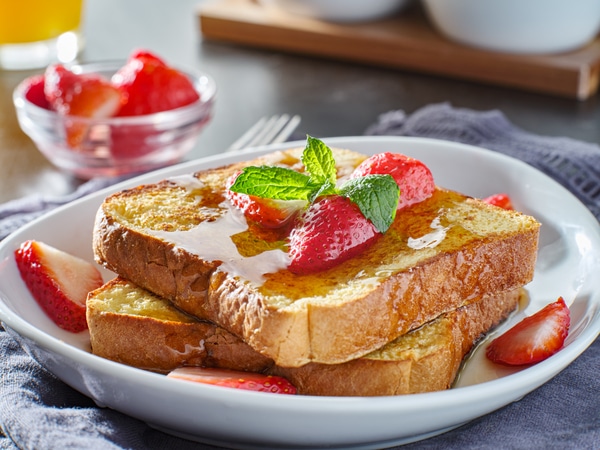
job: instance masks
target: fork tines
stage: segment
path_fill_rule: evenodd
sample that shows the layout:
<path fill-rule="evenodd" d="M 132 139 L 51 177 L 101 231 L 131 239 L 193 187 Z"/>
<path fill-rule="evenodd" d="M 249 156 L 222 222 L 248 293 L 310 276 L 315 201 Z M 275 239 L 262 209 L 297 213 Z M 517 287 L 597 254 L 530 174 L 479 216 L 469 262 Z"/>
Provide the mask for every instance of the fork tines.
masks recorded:
<path fill-rule="evenodd" d="M 284 142 L 290 136 L 300 123 L 301 119 L 300 115 L 295 115 L 291 116 L 287 114 L 281 115 L 274 115 L 270 117 L 263 117 L 229 147 L 227 151 L 237 151 L 252 147 L 269 144 Z"/>

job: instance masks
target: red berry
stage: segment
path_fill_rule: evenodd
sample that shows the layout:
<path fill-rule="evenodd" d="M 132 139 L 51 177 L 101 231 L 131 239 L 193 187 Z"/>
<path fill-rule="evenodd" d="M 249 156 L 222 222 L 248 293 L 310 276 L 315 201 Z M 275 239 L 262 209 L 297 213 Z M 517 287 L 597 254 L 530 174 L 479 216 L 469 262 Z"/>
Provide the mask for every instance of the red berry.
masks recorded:
<path fill-rule="evenodd" d="M 34 104 L 39 107 L 47 109 L 51 109 L 50 105 L 44 93 L 44 87 L 45 79 L 44 75 L 35 75 L 25 80 L 24 97 L 30 102 Z"/>
<path fill-rule="evenodd" d="M 101 274 L 93 264 L 38 241 L 29 240 L 23 243 L 15 252 L 15 260 L 22 278 L 33 297 L 50 318 L 61 328 L 75 333 L 87 329 L 85 303 L 89 292 L 100 287 L 103 283 Z"/>
<path fill-rule="evenodd" d="M 302 209 L 306 206 L 307 202 L 300 200 L 295 200 L 287 201 L 262 198 L 245 194 L 234 192 L 229 189 L 241 172 L 237 172 L 228 179 L 226 183 L 226 196 L 234 206 L 243 212 L 247 219 L 257 223 L 267 228 L 279 228 L 289 223 L 291 219 Z"/>
<path fill-rule="evenodd" d="M 123 92 L 125 101 L 118 113 L 119 116 L 135 116 L 170 110 L 191 104 L 199 99 L 199 95 L 189 78 L 184 74 L 175 69 L 168 66 L 159 58 L 147 51 L 133 53 L 126 63 L 112 78 L 112 84 Z"/>
<path fill-rule="evenodd" d="M 195 367 L 182 367 L 169 372 L 168 377 L 207 384 L 254 391 L 283 394 L 296 394 L 296 388 L 286 379 L 282 377 L 262 374 L 224 369 Z"/>
<path fill-rule="evenodd" d="M 484 198 L 483 201 L 489 204 L 500 207 L 507 210 L 514 210 L 510 197 L 504 193 L 500 193 Z"/>
<path fill-rule="evenodd" d="M 358 206 L 345 197 L 334 195 L 324 197 L 312 204 L 309 208 L 299 219 L 299 223 L 292 231 L 290 235 L 289 252 L 291 259 L 289 270 L 297 274 L 305 274 L 322 271 L 335 266 L 361 253 L 373 244 L 380 234 L 372 223 L 363 215 Z"/>
<path fill-rule="evenodd" d="M 111 142 L 110 151 L 113 158 L 120 160 L 132 158 L 138 158 L 163 147 L 164 143 L 160 139 L 161 130 L 150 124 L 137 124 L 133 126 L 117 126 L 111 127 L 111 132 L 110 136 Z M 139 161 L 135 163 L 139 164 Z"/>
<path fill-rule="evenodd" d="M 138 59 L 150 64 L 154 64 L 158 65 L 167 66 L 167 64 L 159 57 L 153 53 L 147 50 L 141 49 L 135 51 L 131 54 L 129 59 Z"/>
<path fill-rule="evenodd" d="M 44 89 L 45 95 L 52 108 L 60 114 L 92 118 L 103 118 L 113 116 L 119 108 L 121 103 L 121 96 L 120 91 L 113 87 L 108 80 L 97 74 L 76 74 L 59 64 L 48 66 L 45 75 L 45 85 Z"/>
<path fill-rule="evenodd" d="M 523 365 L 535 363 L 543 360 L 554 354 L 563 347 L 570 325 L 570 311 L 562 297 L 555 302 L 548 305 L 533 315 L 527 317 L 503 334 L 491 342 L 486 351 L 486 356 L 493 362 L 511 365 Z"/>
<path fill-rule="evenodd" d="M 431 196 L 435 189 L 435 185 L 432 174 L 428 167 L 419 160 L 400 154 L 386 152 L 372 156 L 360 164 L 351 175 L 351 178 L 356 178 L 361 176 L 377 174 L 388 174 L 392 176 L 400 188 L 400 198 L 398 204 L 398 209 L 403 208 L 422 201 Z"/>
<path fill-rule="evenodd" d="M 122 97 L 120 91 L 111 85 L 109 81 L 97 74 L 76 74 L 59 64 L 54 64 L 47 68 L 45 74 L 45 84 L 44 91 L 50 107 L 62 116 L 75 116 L 85 118 L 106 118 L 114 116 L 119 109 L 122 102 Z M 74 121 L 67 125 L 67 141 L 71 147 L 78 148 L 85 138 L 88 130 L 86 123 Z"/>

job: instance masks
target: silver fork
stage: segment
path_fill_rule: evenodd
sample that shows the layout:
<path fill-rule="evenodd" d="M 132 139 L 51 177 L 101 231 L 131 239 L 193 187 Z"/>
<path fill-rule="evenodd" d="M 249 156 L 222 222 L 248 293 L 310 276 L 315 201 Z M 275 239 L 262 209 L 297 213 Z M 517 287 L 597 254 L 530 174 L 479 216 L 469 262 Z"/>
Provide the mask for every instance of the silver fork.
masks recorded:
<path fill-rule="evenodd" d="M 228 148 L 226 152 L 234 152 L 261 145 L 284 142 L 293 132 L 298 126 L 301 120 L 300 115 L 295 115 L 291 116 L 286 113 L 281 115 L 274 115 L 270 117 L 263 117 L 257 122 Z"/>

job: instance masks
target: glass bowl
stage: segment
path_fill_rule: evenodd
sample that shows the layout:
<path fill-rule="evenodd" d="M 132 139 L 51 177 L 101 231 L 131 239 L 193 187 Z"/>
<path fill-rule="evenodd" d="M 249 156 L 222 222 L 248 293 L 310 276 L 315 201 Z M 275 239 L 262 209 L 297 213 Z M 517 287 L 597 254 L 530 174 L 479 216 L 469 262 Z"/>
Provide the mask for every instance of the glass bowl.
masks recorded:
<path fill-rule="evenodd" d="M 200 96 L 199 100 L 189 105 L 171 110 L 145 115 L 96 119 L 73 116 L 62 116 L 55 112 L 32 103 L 26 98 L 27 79 L 20 83 L 14 91 L 13 98 L 19 125 L 51 163 L 63 170 L 85 179 L 101 176 L 114 176 L 144 172 L 178 162 L 193 148 L 201 131 L 211 119 L 216 93 L 216 84 L 208 74 L 183 72 L 189 77 Z M 110 78 L 125 62 L 103 62 L 68 66 L 74 73 L 98 73 Z M 85 130 L 80 143 L 74 148 L 67 143 L 67 129 Z"/>

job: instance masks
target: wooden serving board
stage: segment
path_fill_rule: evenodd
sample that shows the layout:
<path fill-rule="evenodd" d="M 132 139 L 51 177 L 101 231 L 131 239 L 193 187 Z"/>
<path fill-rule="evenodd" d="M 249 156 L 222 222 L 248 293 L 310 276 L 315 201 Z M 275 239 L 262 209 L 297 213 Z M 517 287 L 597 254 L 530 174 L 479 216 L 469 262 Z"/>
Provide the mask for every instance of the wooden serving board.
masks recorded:
<path fill-rule="evenodd" d="M 577 51 L 552 55 L 519 55 L 490 52 L 457 44 L 443 38 L 429 23 L 423 11 L 418 5 L 394 17 L 374 22 L 348 25 L 332 23 L 291 15 L 270 5 L 259 4 L 256 0 L 217 0 L 198 6 L 199 25 L 204 38 L 266 49 L 303 54 L 450 77 L 583 100 L 597 93 L 600 68 L 600 37 Z"/>

